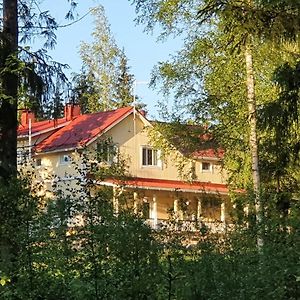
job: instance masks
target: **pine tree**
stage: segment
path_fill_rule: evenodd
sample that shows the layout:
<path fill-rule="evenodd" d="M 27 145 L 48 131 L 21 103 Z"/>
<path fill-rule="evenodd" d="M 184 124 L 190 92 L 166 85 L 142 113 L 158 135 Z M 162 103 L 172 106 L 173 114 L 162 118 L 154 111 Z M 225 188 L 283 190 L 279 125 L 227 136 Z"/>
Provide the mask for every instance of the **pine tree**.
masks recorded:
<path fill-rule="evenodd" d="M 116 98 L 118 102 L 118 106 L 121 107 L 127 106 L 133 103 L 135 100 L 133 93 L 134 80 L 134 76 L 130 73 L 130 69 L 128 65 L 128 60 L 123 49 L 120 53 L 119 62 L 118 61 L 117 72 L 116 93 L 115 98 Z"/>
<path fill-rule="evenodd" d="M 20 103 L 35 107 L 40 106 L 42 102 L 46 102 L 51 99 L 57 85 L 63 86 L 67 80 L 62 71 L 64 65 L 51 61 L 45 49 L 55 47 L 56 39 L 55 31 L 59 27 L 54 18 L 50 15 L 48 11 L 39 11 L 38 5 L 31 1 L 3 0 L 0 6 L 0 10 L 2 14 L 2 19 L 0 25 L 0 86 L 0 178 L 7 179 L 16 173 L 17 169 L 16 162 L 16 150 L 17 110 Z M 28 45 L 36 35 L 40 35 L 40 37 L 45 39 L 43 49 L 33 52 Z M 72 10 L 76 7 L 76 2 L 69 0 L 71 8 L 66 17 L 73 18 Z"/>

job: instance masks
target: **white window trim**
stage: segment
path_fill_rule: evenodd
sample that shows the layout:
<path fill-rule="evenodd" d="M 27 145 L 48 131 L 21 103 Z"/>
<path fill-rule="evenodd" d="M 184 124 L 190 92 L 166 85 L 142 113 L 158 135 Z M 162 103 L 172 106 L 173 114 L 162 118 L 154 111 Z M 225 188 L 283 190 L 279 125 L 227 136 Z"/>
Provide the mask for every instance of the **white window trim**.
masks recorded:
<path fill-rule="evenodd" d="M 113 143 L 105 146 L 108 148 L 103 150 L 106 151 L 106 157 L 103 157 L 103 161 L 100 162 L 100 164 L 110 166 L 115 163 L 118 163 L 119 159 L 120 152 L 120 148 L 118 143 Z M 96 147 L 95 149 L 97 152 L 97 145 L 94 147 Z"/>
<path fill-rule="evenodd" d="M 36 168 L 40 168 L 43 167 L 43 159 L 41 157 L 37 157 L 35 160 L 35 164 Z M 40 160 L 40 164 L 38 164 L 38 160 Z"/>
<path fill-rule="evenodd" d="M 152 147 L 148 145 L 142 145 L 140 148 L 140 164 L 141 168 L 149 168 L 158 169 L 162 169 L 163 165 L 163 163 L 161 159 L 161 150 L 155 149 Z M 157 164 L 155 165 L 144 165 L 143 162 L 143 149 L 149 149 L 153 151 L 154 150 L 158 151 L 157 152 Z"/>
<path fill-rule="evenodd" d="M 201 173 L 213 173 L 213 166 L 212 162 L 206 161 L 201 161 L 200 164 L 200 169 Z M 203 163 L 208 163 L 209 165 L 209 169 L 203 169 Z"/>

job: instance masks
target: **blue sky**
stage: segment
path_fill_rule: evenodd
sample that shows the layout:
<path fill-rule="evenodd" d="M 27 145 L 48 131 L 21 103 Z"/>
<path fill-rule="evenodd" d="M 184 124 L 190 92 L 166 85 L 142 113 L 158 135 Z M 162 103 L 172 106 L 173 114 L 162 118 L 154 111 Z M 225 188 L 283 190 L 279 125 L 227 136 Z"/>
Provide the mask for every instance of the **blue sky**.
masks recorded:
<path fill-rule="evenodd" d="M 180 40 L 170 39 L 164 42 L 157 42 L 157 36 L 152 35 L 145 33 L 142 25 L 136 25 L 134 20 L 135 16 L 135 7 L 130 5 L 130 1 L 126 0 L 101 0 L 97 1 L 91 0 L 79 0 L 77 11 L 80 17 L 88 12 L 89 8 L 97 5 L 97 3 L 102 4 L 105 9 L 106 15 L 110 24 L 112 33 L 119 47 L 125 49 L 131 71 L 134 75 L 138 83 L 136 87 L 136 93 L 147 106 L 150 116 L 154 117 L 158 117 L 156 104 L 158 100 L 162 100 L 166 101 L 157 91 L 150 90 L 145 82 L 149 82 L 151 70 L 156 63 L 168 59 L 168 56 L 180 48 Z M 87 16 L 82 20 L 71 26 L 59 29 L 57 33 L 57 45 L 54 51 L 50 51 L 50 55 L 56 60 L 63 63 L 67 63 L 70 67 L 70 72 L 79 72 L 81 66 L 81 62 L 79 54 L 80 41 L 91 42 L 91 34 L 93 30 L 93 20 L 91 16 Z M 69 22 L 63 18 L 68 6 L 66 0 L 45 0 L 41 7 L 50 11 L 60 24 L 65 24 Z"/>

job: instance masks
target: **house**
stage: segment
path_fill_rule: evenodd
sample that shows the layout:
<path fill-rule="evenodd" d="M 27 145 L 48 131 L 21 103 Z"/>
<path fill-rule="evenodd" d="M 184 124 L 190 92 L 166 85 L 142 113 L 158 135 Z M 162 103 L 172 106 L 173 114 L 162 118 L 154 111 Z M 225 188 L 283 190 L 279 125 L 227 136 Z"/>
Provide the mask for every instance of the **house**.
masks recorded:
<path fill-rule="evenodd" d="M 77 179 L 85 180 L 81 176 L 87 176 L 86 165 L 83 159 L 83 153 L 99 153 L 105 154 L 106 165 L 113 163 L 117 153 L 123 158 L 126 163 L 129 175 L 122 182 L 122 187 L 132 194 L 135 205 L 142 205 L 145 217 L 154 229 L 168 221 L 170 214 L 188 230 L 195 223 L 206 223 L 209 227 L 217 224 L 223 228 L 230 220 L 231 205 L 228 195 L 228 188 L 226 184 L 226 175 L 221 166 L 222 150 L 217 153 L 214 148 L 196 151 L 192 157 L 186 160 L 184 168 L 193 169 L 193 178 L 183 177 L 178 167 L 178 158 L 184 159 L 184 153 L 177 150 L 175 145 L 171 152 L 165 155 L 150 142 L 148 131 L 153 125 L 146 117 L 144 113 L 132 107 L 126 107 L 110 111 L 99 112 L 91 114 L 80 114 L 80 108 L 76 105 L 66 104 L 64 117 L 56 120 L 36 121 L 31 113 L 23 110 L 18 131 L 18 159 L 20 163 L 25 160 L 35 164 L 36 179 L 44 184 L 45 190 L 50 191 L 54 179 L 61 185 L 67 182 L 74 185 Z M 99 186 L 107 186 L 117 189 L 121 183 L 117 178 L 105 178 L 94 183 Z M 99 145 L 103 146 L 106 142 L 106 153 L 99 149 Z"/>

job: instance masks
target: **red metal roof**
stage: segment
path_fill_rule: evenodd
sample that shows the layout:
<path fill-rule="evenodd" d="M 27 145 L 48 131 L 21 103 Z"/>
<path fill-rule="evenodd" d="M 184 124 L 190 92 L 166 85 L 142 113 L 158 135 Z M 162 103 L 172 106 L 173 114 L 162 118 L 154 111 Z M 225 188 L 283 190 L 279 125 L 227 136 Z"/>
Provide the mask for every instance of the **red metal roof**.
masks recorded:
<path fill-rule="evenodd" d="M 64 118 L 59 118 L 61 119 L 51 120 L 46 120 L 32 123 L 31 129 L 32 135 L 43 132 L 49 131 L 56 128 L 64 125 L 65 124 L 70 123 Z M 18 127 L 18 132 L 17 130 L 18 136 L 25 136 L 29 134 L 29 127 L 27 123 L 26 125 L 20 124 Z"/>
<path fill-rule="evenodd" d="M 194 152 L 193 155 L 196 158 L 206 158 L 204 157 L 211 158 L 220 158 L 220 159 L 224 157 L 224 150 L 219 148 L 217 149 L 213 149 L 209 148 L 211 149 L 199 150 Z"/>
<path fill-rule="evenodd" d="M 136 188 L 152 189 L 179 190 L 192 192 L 213 193 L 228 194 L 228 186 L 225 184 L 214 183 L 208 182 L 197 182 L 195 181 L 190 183 L 188 182 L 173 180 L 158 179 L 150 178 L 133 178 L 131 179 L 126 179 L 125 181 L 121 182 L 127 186 L 137 187 Z M 120 180 L 108 179 L 104 181 L 106 182 L 120 184 Z"/>
<path fill-rule="evenodd" d="M 134 109 L 131 107 L 126 107 L 118 109 L 111 111 L 101 112 L 90 114 L 81 115 L 74 119 L 67 125 L 57 131 L 36 146 L 35 151 L 39 152 L 43 151 L 43 152 L 66 149 L 81 147 L 85 146 L 87 143 L 114 124 L 120 120 L 130 112 Z"/>

